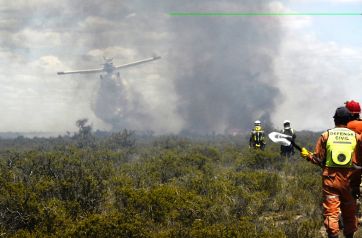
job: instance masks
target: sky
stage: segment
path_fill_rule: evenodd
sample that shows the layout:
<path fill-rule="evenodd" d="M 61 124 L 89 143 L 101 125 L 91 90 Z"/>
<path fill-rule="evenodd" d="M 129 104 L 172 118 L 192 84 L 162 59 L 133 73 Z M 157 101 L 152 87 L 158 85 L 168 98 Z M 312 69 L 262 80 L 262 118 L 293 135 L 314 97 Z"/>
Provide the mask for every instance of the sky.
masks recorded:
<path fill-rule="evenodd" d="M 278 83 L 284 97 L 280 100 L 276 110 L 273 114 L 273 120 L 275 124 L 285 118 L 291 120 L 295 128 L 311 130 L 322 130 L 333 127 L 332 115 L 338 106 L 343 106 L 343 102 L 350 100 L 362 101 L 359 87 L 362 74 L 362 49 L 360 43 L 362 39 L 361 16 L 304 16 L 302 17 L 285 17 L 281 20 L 284 29 L 283 44 L 275 63 L 279 78 Z M 277 8 L 299 13 L 318 12 L 351 13 L 362 12 L 362 0 L 340 0 L 324 1 L 292 0 L 280 5 L 276 4 Z"/>
<path fill-rule="evenodd" d="M 16 0 L 12 1 L 0 0 L 0 132 L 52 132 L 63 133 L 76 130 L 75 121 L 86 117 L 96 130 L 115 130 L 124 127 L 137 130 L 151 130 L 157 133 L 175 133 L 186 131 L 205 133 L 215 132 L 220 133 L 238 130 L 246 132 L 256 119 L 279 128 L 284 120 L 289 119 L 296 130 L 323 130 L 333 126 L 332 117 L 335 109 L 347 100 L 361 101 L 359 83 L 362 76 L 362 32 L 360 16 L 286 16 L 264 17 L 182 17 L 170 16 L 169 12 L 186 11 L 260 12 L 362 12 L 362 0 L 308 0 L 254 1 L 250 0 L 238 1 L 225 0 L 172 2 L 164 0 L 147 1 L 143 0 L 126 1 L 106 0 L 94 0 L 86 1 Z M 111 98 L 104 102 L 101 98 L 113 94 L 102 84 L 99 74 L 79 75 L 56 75 L 60 71 L 103 67 L 104 57 L 112 57 L 114 64 L 122 64 L 150 57 L 155 54 L 160 55 L 162 59 L 121 71 L 114 87 L 121 92 L 117 97 L 115 108 L 120 111 L 118 117 L 110 121 L 98 113 L 100 109 L 112 105 Z"/>

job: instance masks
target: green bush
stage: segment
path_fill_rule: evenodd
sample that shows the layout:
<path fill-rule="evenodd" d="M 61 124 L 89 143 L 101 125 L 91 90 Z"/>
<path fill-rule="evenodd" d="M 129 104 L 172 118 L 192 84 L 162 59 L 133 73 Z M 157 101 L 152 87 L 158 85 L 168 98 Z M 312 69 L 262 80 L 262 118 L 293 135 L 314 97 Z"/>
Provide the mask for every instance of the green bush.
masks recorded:
<path fill-rule="evenodd" d="M 76 135 L 46 139 L 37 139 L 19 138 L 15 140 L 0 140 L 0 233 L 7 237 L 220 237 L 320 237 L 320 229 L 322 225 L 320 168 L 308 163 L 297 156 L 291 159 L 280 158 L 278 146 L 268 145 L 265 151 L 251 150 L 234 137 L 221 136 L 199 137 L 192 139 L 175 136 L 167 136 L 155 137 L 150 135 L 139 138 L 132 130 L 98 137 L 93 134 L 90 127 L 84 124 Z"/>

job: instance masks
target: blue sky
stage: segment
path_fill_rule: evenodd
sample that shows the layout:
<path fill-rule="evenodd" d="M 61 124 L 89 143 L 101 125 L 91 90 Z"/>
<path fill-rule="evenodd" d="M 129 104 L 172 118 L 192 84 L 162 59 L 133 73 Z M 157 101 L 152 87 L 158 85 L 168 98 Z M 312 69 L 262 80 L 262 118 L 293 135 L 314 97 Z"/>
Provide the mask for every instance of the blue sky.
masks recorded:
<path fill-rule="evenodd" d="M 273 116 L 274 123 L 288 119 L 292 121 L 297 129 L 324 130 L 334 126 L 331 117 L 336 107 L 342 106 L 344 101 L 351 100 L 362 101 L 360 84 L 362 76 L 362 29 L 361 25 L 362 16 L 296 16 L 279 18 L 284 28 L 284 34 L 280 52 L 275 62 L 275 67 L 279 78 L 278 87 L 284 96 Z M 289 0 L 282 2 L 282 10 L 300 13 L 339 13 L 362 12 L 362 0 L 333 0 L 329 1 L 315 0 Z M 311 116 L 306 117 L 306 113 Z"/>
<path fill-rule="evenodd" d="M 360 16 L 317 16 L 313 17 L 313 23 L 310 27 L 309 30 L 314 32 L 319 39 L 323 41 L 334 41 L 340 44 L 360 47 L 362 40 L 362 15 Z M 292 1 L 287 1 L 287 6 L 292 10 L 298 12 L 314 12 L 329 13 L 327 12 L 336 13 L 362 13 L 362 1 L 317 1 L 319 0 L 311 1 Z"/>

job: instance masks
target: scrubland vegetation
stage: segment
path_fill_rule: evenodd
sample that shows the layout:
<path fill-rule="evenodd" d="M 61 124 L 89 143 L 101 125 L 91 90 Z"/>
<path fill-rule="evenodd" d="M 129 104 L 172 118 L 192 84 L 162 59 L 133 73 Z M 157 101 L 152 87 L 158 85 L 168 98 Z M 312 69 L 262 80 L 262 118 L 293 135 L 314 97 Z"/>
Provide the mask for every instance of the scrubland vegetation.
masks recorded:
<path fill-rule="evenodd" d="M 136 135 L 128 130 L 112 134 L 92 133 L 90 128 L 83 123 L 76 135 L 45 139 L 35 138 L 0 139 L 0 236 L 5 237 L 236 237 L 246 238 L 253 237 L 322 237 L 321 185 L 320 168 L 304 161 L 297 155 L 290 159 L 280 158 L 278 145 L 268 144 L 266 151 L 249 150 L 246 144 L 247 138 L 235 136 L 209 136 L 194 138 L 171 136 Z M 299 136 L 298 140 L 309 146 L 313 145 L 318 134 L 309 133 Z"/>

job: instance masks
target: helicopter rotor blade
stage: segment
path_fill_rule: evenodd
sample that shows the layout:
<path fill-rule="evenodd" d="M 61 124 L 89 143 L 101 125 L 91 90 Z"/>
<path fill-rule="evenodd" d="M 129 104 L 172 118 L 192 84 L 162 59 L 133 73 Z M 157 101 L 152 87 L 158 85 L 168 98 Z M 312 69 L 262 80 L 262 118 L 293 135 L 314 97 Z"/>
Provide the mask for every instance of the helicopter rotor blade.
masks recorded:
<path fill-rule="evenodd" d="M 81 74 L 94 73 L 101 72 L 104 70 L 102 69 L 88 69 L 90 70 L 85 70 L 69 71 L 57 72 L 58 75 L 73 74 Z"/>
<path fill-rule="evenodd" d="M 113 67 L 116 69 L 126 68 L 128 67 L 137 65 L 152 61 L 157 60 L 161 58 L 160 56 L 153 56 L 153 57 L 142 60 L 136 61 L 131 63 L 120 65 Z"/>

